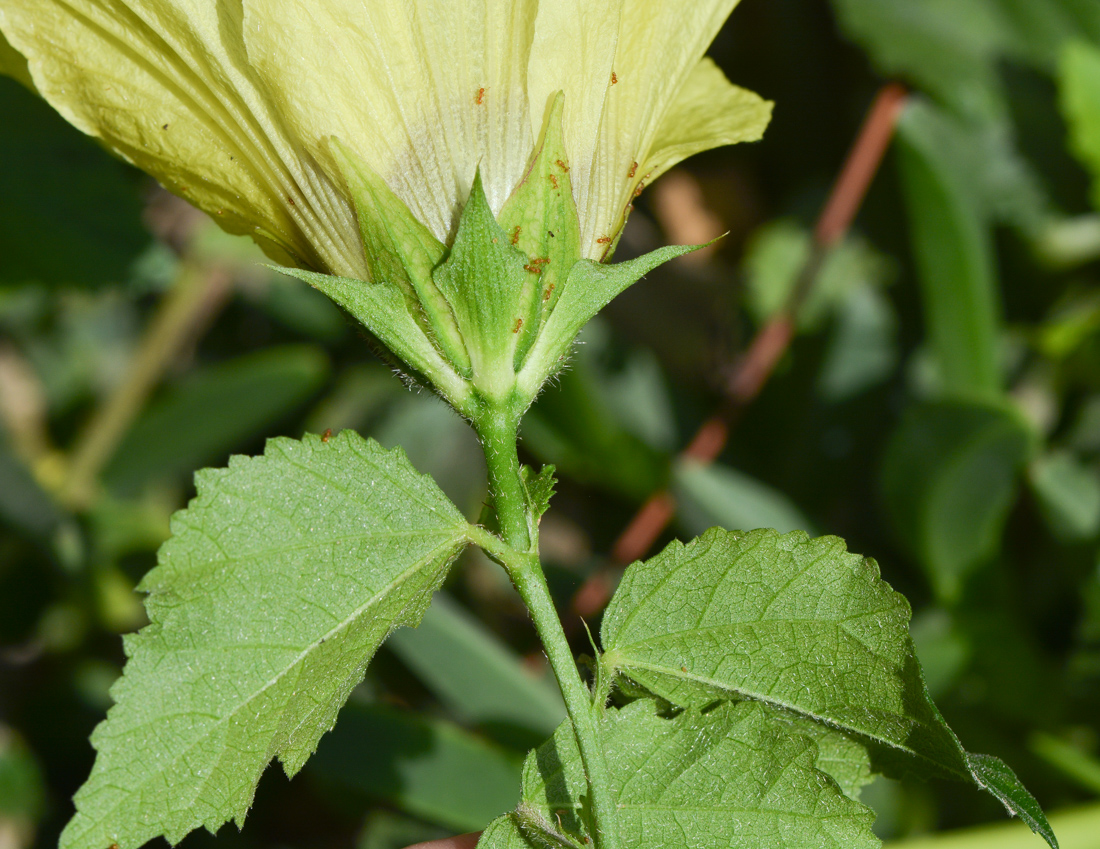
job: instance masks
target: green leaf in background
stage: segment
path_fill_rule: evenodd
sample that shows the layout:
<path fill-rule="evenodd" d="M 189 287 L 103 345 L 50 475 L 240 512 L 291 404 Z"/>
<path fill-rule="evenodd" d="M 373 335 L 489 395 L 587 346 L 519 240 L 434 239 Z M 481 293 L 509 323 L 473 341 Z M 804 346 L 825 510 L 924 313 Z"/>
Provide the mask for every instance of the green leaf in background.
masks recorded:
<path fill-rule="evenodd" d="M 1034 849 L 1036 844 L 1034 837 L 1011 823 L 998 823 L 976 827 L 933 834 L 888 844 L 886 849 Z M 1063 849 L 1100 849 L 1100 804 L 1094 803 L 1058 811 L 1049 817 Z"/>
<path fill-rule="evenodd" d="M 1033 461 L 1029 470 L 1029 481 L 1043 515 L 1054 534 L 1062 540 L 1068 542 L 1086 540 L 1100 533 L 1100 477 L 1095 466 L 1084 463 L 1069 451 L 1054 451 Z"/>
<path fill-rule="evenodd" d="M 832 0 L 842 30 L 866 49 L 877 68 L 887 76 L 901 76 L 934 97 L 958 119 L 962 131 L 954 137 L 953 150 L 971 162 L 971 200 L 990 209 L 1001 219 L 1034 233 L 1047 222 L 1051 203 L 1031 161 L 1023 155 L 1017 144 L 1003 71 L 1006 59 L 1044 74 L 1052 73 L 1060 46 L 1069 36 L 1100 38 L 1100 19 L 1091 0 L 860 0 Z"/>
<path fill-rule="evenodd" d="M 368 816 L 356 844 L 356 849 L 401 849 L 419 843 L 453 836 L 453 830 L 428 824 L 418 819 L 383 809 L 372 811 Z"/>
<path fill-rule="evenodd" d="M 817 392 L 826 401 L 834 403 L 849 399 L 872 387 L 885 381 L 895 369 L 899 360 L 898 334 L 899 320 L 890 301 L 879 288 L 861 287 L 850 292 L 838 306 L 836 319 L 816 383 Z"/>
<path fill-rule="evenodd" d="M 314 346 L 296 345 L 271 348 L 196 371 L 179 385 L 169 389 L 139 416 L 104 472 L 104 482 L 109 490 L 122 495 L 134 494 L 145 484 L 164 477 L 185 475 L 207 463 L 222 461 L 229 452 L 304 402 L 325 382 L 329 372 L 328 358 Z"/>
<path fill-rule="evenodd" d="M 399 451 L 388 452 L 348 430 L 332 438 L 271 439 L 263 457 L 232 457 L 228 468 L 197 473 L 197 497 L 172 520 L 173 537 L 161 548 L 157 566 L 142 582 L 151 624 L 125 642 L 128 664 L 112 691 L 116 704 L 91 738 L 99 753 L 91 776 L 75 797 L 78 812 L 61 837 L 64 849 L 133 849 L 159 834 L 174 843 L 202 824 L 213 831 L 230 818 L 242 822 L 263 769 L 277 755 L 289 776 L 300 769 L 363 674 L 368 660 L 393 627 L 418 622 L 454 557 L 467 545 L 467 523 L 431 480 L 417 473 Z"/>
<path fill-rule="evenodd" d="M 0 433 L 0 523 L 10 525 L 33 537 L 46 539 L 64 522 L 65 517 L 61 509 L 36 481 L 24 462 L 18 458 Z"/>
<path fill-rule="evenodd" d="M 794 503 L 781 492 L 746 474 L 718 463 L 704 464 L 690 460 L 680 460 L 673 467 L 673 492 L 676 498 L 679 522 L 691 535 L 697 535 L 712 527 L 718 526 L 731 530 L 753 530 L 759 528 L 771 528 L 782 532 L 800 530 L 813 534 L 813 525 Z"/>
<path fill-rule="evenodd" d="M 420 817 L 458 832 L 483 829 L 488 822 L 514 806 L 519 795 L 521 769 L 519 756 L 486 742 L 452 724 L 384 706 L 352 704 L 341 715 L 339 726 L 321 742 L 307 772 L 350 787 Z"/>
<path fill-rule="evenodd" d="M 500 730 L 525 729 L 544 738 L 558 726 L 565 714 L 560 692 L 550 681 L 534 678 L 522 665 L 517 655 L 444 593 L 436 596 L 418 628 L 396 631 L 386 644 L 459 719 L 483 727 L 499 726 Z"/>
<path fill-rule="evenodd" d="M 909 603 L 881 580 L 875 561 L 846 552 L 843 541 L 833 537 L 811 539 L 801 532 L 781 535 L 769 530 L 735 534 L 716 529 L 689 544 L 673 543 L 655 558 L 629 566 L 606 614 L 601 631 L 605 667 L 676 705 L 704 707 L 717 699 L 752 699 L 795 714 L 800 719 L 865 742 L 879 767 L 938 773 L 971 782 L 991 792 L 1055 846 L 1038 806 L 1006 767 L 995 759 L 967 754 L 929 699 L 907 630 Z"/>
<path fill-rule="evenodd" d="M 745 264 L 748 306 L 758 324 L 764 323 L 786 305 L 811 254 L 812 238 L 808 230 L 791 220 L 780 220 L 757 229 L 747 249 Z M 891 263 L 878 253 L 864 239 L 849 237 L 828 253 L 818 271 L 808 297 L 798 310 L 799 328 L 812 331 L 830 316 L 851 292 L 870 286 L 877 287 L 888 281 L 892 272 Z"/>
<path fill-rule="evenodd" d="M 950 119 L 929 103 L 919 101 L 907 107 L 898 126 L 901 169 L 928 336 L 945 395 L 973 399 L 996 399 L 1002 391 L 1000 360 L 1000 310 L 993 245 L 982 212 L 967 187 L 966 164 L 957 160 Z"/>
<path fill-rule="evenodd" d="M 1061 60 L 1059 80 L 1062 112 L 1069 129 L 1071 148 L 1093 176 L 1093 203 L 1100 210 L 1100 47 L 1081 41 L 1066 44 Z"/>
<path fill-rule="evenodd" d="M 387 411 L 375 424 L 371 431 L 373 438 L 386 447 L 401 447 L 416 467 L 433 478 L 446 495 L 466 513 L 475 515 L 485 498 L 485 461 L 476 436 L 470 427 L 445 403 L 435 396 L 426 393 L 414 394 L 401 390 Z"/>
<path fill-rule="evenodd" d="M 34 755 L 20 737 L 6 725 L 0 722 L 0 845 L 14 849 L 32 846 L 36 827 L 45 807 L 45 787 L 41 769 Z"/>
<path fill-rule="evenodd" d="M 70 126 L 45 103 L 12 80 L 0 76 L 0 112 L 4 117 L 0 143 L 0 196 L 4 201 L 0 206 L 0 285 L 35 281 L 53 285 L 99 285 L 126 280 L 131 263 L 151 238 L 141 223 L 141 177 Z"/>
<path fill-rule="evenodd" d="M 570 364 L 542 393 L 524 419 L 521 432 L 524 447 L 545 463 L 553 464 L 565 476 L 639 501 L 666 484 L 670 452 L 678 445 L 675 414 L 658 366 L 644 354 L 629 350 L 623 358 L 614 346 L 609 326 L 597 317 L 580 334 Z"/>
<path fill-rule="evenodd" d="M 889 512 L 900 534 L 926 572 L 938 597 L 947 605 L 957 601 L 967 576 L 994 556 L 999 549 L 1002 530 L 1019 488 L 1020 474 L 1033 447 L 1033 433 L 1021 417 L 1005 408 L 952 402 L 916 405 L 907 412 L 889 441 L 882 466 L 882 484 Z"/>
<path fill-rule="evenodd" d="M 746 846 L 784 849 L 873 849 L 881 844 L 872 833 L 873 812 L 844 795 L 830 777 L 817 768 L 818 749 L 812 741 L 795 733 L 767 706 L 751 702 L 725 703 L 704 713 L 691 708 L 670 719 L 657 715 L 653 701 L 643 699 L 618 710 L 607 711 L 600 728 L 607 754 L 611 782 L 619 807 L 619 829 L 624 849 L 682 849 L 686 847 Z M 524 768 L 523 800 L 517 811 L 490 824 L 478 845 L 479 849 L 526 849 L 531 846 L 564 849 L 592 844 L 586 821 L 585 775 L 570 724 L 565 723 L 548 743 L 529 755 Z"/>

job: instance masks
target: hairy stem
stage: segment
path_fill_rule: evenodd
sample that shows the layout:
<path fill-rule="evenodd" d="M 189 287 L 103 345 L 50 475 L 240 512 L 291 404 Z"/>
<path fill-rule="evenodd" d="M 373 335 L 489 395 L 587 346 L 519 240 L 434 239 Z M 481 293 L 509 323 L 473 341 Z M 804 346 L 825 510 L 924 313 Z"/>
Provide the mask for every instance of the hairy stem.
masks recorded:
<path fill-rule="evenodd" d="M 478 429 L 485 451 L 492 493 L 504 541 L 480 529 L 475 530 L 474 540 L 507 569 L 516 588 L 529 610 L 561 690 L 578 745 L 586 776 L 593 823 L 592 830 L 596 849 L 621 849 L 617 826 L 617 808 L 611 790 L 605 756 L 598 737 L 597 718 L 602 705 L 594 704 L 592 695 L 581 678 L 547 585 L 537 553 L 537 539 L 532 539 L 528 519 L 528 503 L 516 451 L 516 422 L 502 417 L 481 424 Z"/>
<path fill-rule="evenodd" d="M 526 490 L 522 480 L 516 445 L 518 429 L 518 420 L 504 411 L 489 410 L 475 424 L 486 459 L 490 492 L 496 512 L 502 539 L 517 552 L 537 552 L 537 539 L 531 539 L 528 522 Z"/>

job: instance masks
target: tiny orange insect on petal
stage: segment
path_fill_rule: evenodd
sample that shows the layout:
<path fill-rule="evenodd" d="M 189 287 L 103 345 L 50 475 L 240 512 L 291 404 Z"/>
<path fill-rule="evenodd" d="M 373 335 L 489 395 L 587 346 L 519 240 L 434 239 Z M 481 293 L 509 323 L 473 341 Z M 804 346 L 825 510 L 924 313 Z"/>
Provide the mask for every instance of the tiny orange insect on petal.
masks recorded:
<path fill-rule="evenodd" d="M 560 167 L 563 172 L 569 172 L 570 168 L 562 159 L 556 160 L 556 164 Z"/>
<path fill-rule="evenodd" d="M 611 237 L 605 235 L 596 239 L 597 244 L 607 244 L 612 241 Z"/>
<path fill-rule="evenodd" d="M 632 178 L 635 176 L 638 166 L 638 161 L 633 161 L 631 165 L 630 169 L 628 173 L 628 178 Z"/>
<path fill-rule="evenodd" d="M 513 333 L 518 333 L 522 327 L 524 322 L 522 318 L 517 318 L 513 329 Z"/>
<path fill-rule="evenodd" d="M 544 293 L 543 297 L 543 301 L 547 301 L 550 299 L 555 288 L 555 283 L 550 283 Z"/>
<path fill-rule="evenodd" d="M 556 175 L 550 173 L 549 179 L 554 189 L 559 189 L 559 184 Z"/>
<path fill-rule="evenodd" d="M 321 437 L 322 443 L 328 443 L 331 437 L 333 432 L 331 428 L 327 428 L 323 433 Z"/>
<path fill-rule="evenodd" d="M 484 101 L 484 97 L 486 90 L 483 86 L 478 91 L 474 102 L 478 105 L 482 105 Z"/>
<path fill-rule="evenodd" d="M 518 242 L 520 237 L 521 227 L 520 225 L 516 225 L 514 229 L 510 240 L 512 245 L 516 245 Z"/>
<path fill-rule="evenodd" d="M 615 72 L 613 70 L 611 73 L 611 85 L 614 85 L 618 83 L 618 78 Z"/>

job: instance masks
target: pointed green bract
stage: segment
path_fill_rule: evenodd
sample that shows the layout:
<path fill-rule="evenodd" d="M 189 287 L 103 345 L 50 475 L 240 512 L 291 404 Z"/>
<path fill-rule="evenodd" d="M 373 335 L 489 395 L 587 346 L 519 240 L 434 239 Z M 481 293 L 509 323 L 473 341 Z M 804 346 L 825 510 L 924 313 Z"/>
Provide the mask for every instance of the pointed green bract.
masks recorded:
<path fill-rule="evenodd" d="M 454 557 L 467 545 L 468 524 L 433 482 L 415 471 L 400 450 L 387 451 L 347 430 L 332 438 L 274 439 L 260 458 L 232 457 L 228 468 L 198 472 L 196 499 L 172 520 L 173 537 L 161 548 L 157 566 L 143 581 L 151 625 L 126 640 L 127 666 L 111 692 L 117 703 L 91 738 L 99 753 L 92 774 L 75 798 L 77 813 L 60 839 L 64 849 L 132 849 L 161 834 L 174 844 L 199 825 L 214 830 L 230 819 L 242 822 L 263 769 L 277 756 L 290 776 L 300 769 L 361 677 L 369 659 L 393 627 L 417 624 Z"/>
<path fill-rule="evenodd" d="M 881 580 L 875 561 L 846 552 L 843 541 L 833 537 L 811 539 L 800 531 L 779 536 L 775 531 L 729 532 L 715 528 L 686 546 L 675 542 L 657 556 L 628 568 L 605 616 L 601 633 L 605 653 L 600 661 L 608 673 L 616 673 L 677 705 L 704 707 L 718 698 L 749 699 L 767 703 L 809 721 L 866 743 L 877 765 L 962 778 L 988 789 L 1053 845 L 1057 845 L 1037 805 L 1007 767 L 994 758 L 967 754 L 928 696 L 908 632 L 909 604 Z"/>
<path fill-rule="evenodd" d="M 444 357 L 464 376 L 469 376 L 471 364 L 449 306 L 432 281 L 432 271 L 445 257 L 447 249 L 412 213 L 405 204 L 373 170 L 337 139 L 333 139 L 332 146 L 357 212 L 365 256 L 371 280 L 396 285 L 405 293 L 410 311 Z"/>
<path fill-rule="evenodd" d="M 417 320 L 405 294 L 398 286 L 382 282 L 376 283 L 295 269 L 273 267 L 276 271 L 302 280 L 322 292 L 344 308 L 382 342 L 390 351 L 423 376 L 458 410 L 465 413 L 471 389 L 433 343 Z"/>
<path fill-rule="evenodd" d="M 614 264 L 603 264 L 590 260 L 581 260 L 570 269 L 564 290 L 544 326 L 519 375 L 520 392 L 535 394 L 547 376 L 559 370 L 569 352 L 578 333 L 604 306 L 647 273 L 665 262 L 703 247 L 698 246 L 669 246 L 656 250 L 630 261 Z"/>
<path fill-rule="evenodd" d="M 685 847 L 744 846 L 796 849 L 870 849 L 881 845 L 871 831 L 874 813 L 844 795 L 830 777 L 817 768 L 818 749 L 810 739 L 793 733 L 772 708 L 750 702 L 726 703 L 704 713 L 691 708 L 670 719 L 657 715 L 653 701 L 641 700 L 619 710 L 609 710 L 600 724 L 600 735 L 606 749 L 613 792 L 618 801 L 619 829 L 624 849 L 681 849 Z M 585 801 L 586 781 L 571 727 L 567 721 L 545 745 L 529 755 L 524 769 L 523 800 L 515 812 L 493 822 L 479 841 L 479 849 L 579 848 L 593 845 Z"/>
<path fill-rule="evenodd" d="M 526 337 L 525 328 L 529 331 L 538 297 L 535 280 L 539 275 L 533 272 L 521 251 L 513 246 L 490 209 L 478 175 L 459 222 L 454 242 L 447 260 L 432 273 L 435 284 L 451 306 L 456 324 L 472 361 L 472 382 L 487 399 L 500 401 L 508 398 L 515 384 L 514 363 L 521 339 Z"/>
<path fill-rule="evenodd" d="M 517 368 L 536 337 L 535 332 L 558 302 L 570 271 L 581 257 L 580 230 L 572 189 L 569 161 L 562 139 L 562 114 L 565 95 L 559 92 L 551 98 L 535 154 L 520 184 L 501 210 L 498 220 L 512 243 L 528 257 L 533 278 L 530 282 L 536 292 L 530 332 L 526 334 L 527 344 L 517 351 Z"/>

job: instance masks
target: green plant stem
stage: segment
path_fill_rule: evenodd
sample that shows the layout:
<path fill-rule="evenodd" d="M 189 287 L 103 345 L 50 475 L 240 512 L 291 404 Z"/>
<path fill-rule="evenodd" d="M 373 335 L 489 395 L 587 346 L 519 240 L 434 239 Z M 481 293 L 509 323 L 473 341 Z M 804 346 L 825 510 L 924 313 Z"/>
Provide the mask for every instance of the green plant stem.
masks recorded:
<path fill-rule="evenodd" d="M 518 552 L 537 553 L 537 538 L 532 540 L 527 519 L 527 497 L 521 474 L 516 445 L 518 436 L 518 419 L 502 411 L 490 410 L 478 420 L 475 425 L 486 459 L 490 490 L 502 537 L 509 546 Z"/>
<path fill-rule="evenodd" d="M 537 553 L 537 539 L 531 539 L 527 517 L 528 504 L 516 450 L 517 425 L 513 417 L 485 417 L 478 428 L 487 461 L 490 486 L 504 541 L 480 529 L 475 530 L 474 541 L 503 564 L 530 613 L 559 685 L 578 745 L 586 776 L 593 823 L 592 830 L 596 849 L 621 849 L 618 833 L 616 804 L 612 795 L 604 752 L 598 738 L 597 719 L 603 704 L 594 704 L 591 692 L 582 681 L 551 596 Z"/>

